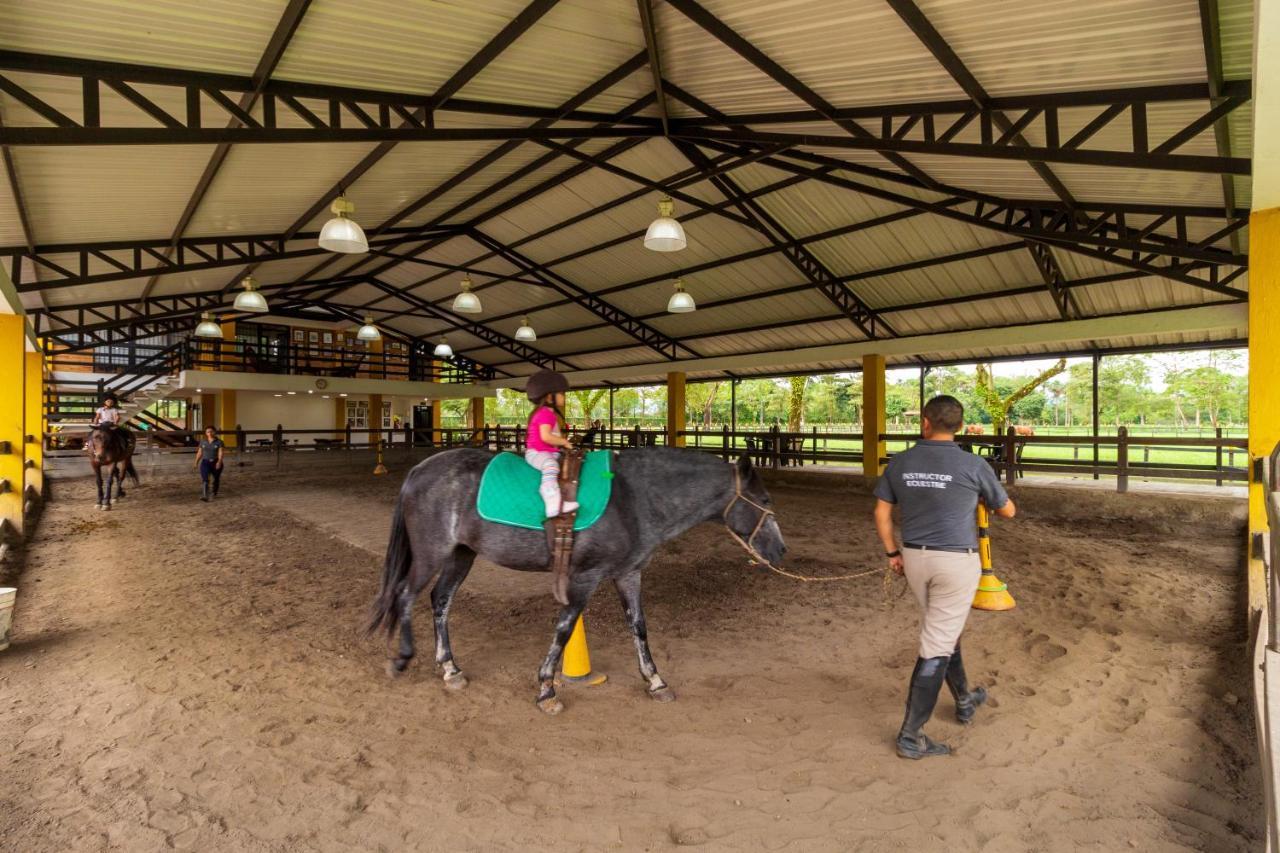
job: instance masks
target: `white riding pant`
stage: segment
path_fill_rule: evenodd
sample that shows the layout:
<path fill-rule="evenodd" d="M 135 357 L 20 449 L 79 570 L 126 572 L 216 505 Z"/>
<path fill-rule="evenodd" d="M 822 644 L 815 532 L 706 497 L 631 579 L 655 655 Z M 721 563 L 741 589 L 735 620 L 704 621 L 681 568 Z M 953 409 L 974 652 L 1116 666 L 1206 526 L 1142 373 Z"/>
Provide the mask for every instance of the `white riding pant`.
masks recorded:
<path fill-rule="evenodd" d="M 981 575 L 980 555 L 932 550 L 922 550 L 903 547 L 902 552 L 906 579 L 922 610 L 919 656 L 926 659 L 952 655 L 965 626 Z"/>

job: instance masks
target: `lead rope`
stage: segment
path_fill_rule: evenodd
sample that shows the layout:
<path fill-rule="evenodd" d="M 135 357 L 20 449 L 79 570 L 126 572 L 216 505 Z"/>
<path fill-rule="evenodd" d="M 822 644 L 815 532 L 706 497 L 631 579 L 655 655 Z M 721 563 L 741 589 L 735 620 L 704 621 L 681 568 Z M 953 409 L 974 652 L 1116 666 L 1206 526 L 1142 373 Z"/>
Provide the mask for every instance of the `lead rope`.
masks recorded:
<path fill-rule="evenodd" d="M 905 594 L 905 582 L 895 597 L 892 593 L 894 582 L 894 572 L 887 566 L 883 569 L 873 569 L 855 573 L 832 576 L 810 576 L 791 572 L 776 566 L 759 554 L 752 544 L 756 535 L 770 517 L 776 515 L 772 510 L 757 503 L 742 494 L 740 472 L 734 467 L 735 495 L 722 513 L 726 528 L 732 538 L 742 546 L 754 564 L 763 565 L 776 574 L 806 583 L 846 581 L 866 577 L 883 571 L 884 606 L 888 606 Z M 728 514 L 739 500 L 760 511 L 761 516 L 751 534 L 745 540 L 728 525 Z"/>

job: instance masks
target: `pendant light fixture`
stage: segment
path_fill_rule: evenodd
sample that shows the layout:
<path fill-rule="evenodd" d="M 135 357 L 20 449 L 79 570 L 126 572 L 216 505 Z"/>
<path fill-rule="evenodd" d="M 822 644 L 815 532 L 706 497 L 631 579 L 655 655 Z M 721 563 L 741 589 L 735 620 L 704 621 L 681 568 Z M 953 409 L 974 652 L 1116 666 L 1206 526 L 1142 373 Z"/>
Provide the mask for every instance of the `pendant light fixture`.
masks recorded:
<path fill-rule="evenodd" d="M 242 282 L 243 289 L 236 297 L 233 304 L 234 309 L 238 311 L 261 313 L 268 311 L 268 302 L 258 289 L 256 280 L 250 275 L 245 277 Z"/>
<path fill-rule="evenodd" d="M 461 291 L 454 300 L 452 308 L 455 312 L 465 314 L 479 314 L 482 310 L 481 302 L 477 296 L 471 292 L 472 282 L 469 276 L 464 275 L 461 284 Z"/>
<path fill-rule="evenodd" d="M 364 324 L 359 329 L 356 336 L 358 340 L 367 341 L 376 341 L 381 340 L 381 334 L 377 327 L 373 324 L 372 317 L 366 315 L 364 319 Z"/>
<path fill-rule="evenodd" d="M 352 254 L 365 253 L 369 251 L 367 239 L 361 227 L 347 216 L 355 211 L 355 207 L 343 194 L 334 200 L 330 208 L 335 216 L 324 224 L 317 242 L 321 248 L 334 252 Z"/>
<path fill-rule="evenodd" d="M 211 312 L 203 312 L 200 321 L 194 331 L 195 336 L 207 338 L 222 338 L 222 328 L 214 321 Z"/>
<path fill-rule="evenodd" d="M 652 251 L 669 252 L 683 250 L 687 244 L 684 229 L 674 217 L 674 203 L 671 198 L 667 197 L 660 200 L 658 206 L 660 216 L 650 224 L 644 238 L 644 246 Z"/>
<path fill-rule="evenodd" d="M 434 348 L 433 355 L 438 358 L 452 358 L 453 354 L 453 350 L 447 342 L 446 338 L 442 336 L 440 343 Z"/>
<path fill-rule="evenodd" d="M 536 333 L 529 323 L 528 317 L 524 316 L 521 320 L 521 324 L 516 331 L 514 336 L 516 340 L 529 342 L 536 341 L 537 338 Z"/>
<path fill-rule="evenodd" d="M 675 291 L 670 298 L 667 307 L 668 312 L 673 313 L 688 313 L 696 310 L 696 303 L 692 296 L 684 290 L 683 280 L 678 278 L 675 283 Z"/>

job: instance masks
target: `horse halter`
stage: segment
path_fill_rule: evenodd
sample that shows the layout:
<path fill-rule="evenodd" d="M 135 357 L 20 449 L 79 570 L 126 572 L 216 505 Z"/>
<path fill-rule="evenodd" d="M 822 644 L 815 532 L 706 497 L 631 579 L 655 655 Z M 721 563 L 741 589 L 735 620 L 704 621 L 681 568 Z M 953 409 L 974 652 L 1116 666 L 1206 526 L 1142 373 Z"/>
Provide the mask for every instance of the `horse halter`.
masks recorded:
<path fill-rule="evenodd" d="M 773 510 L 754 501 L 743 494 L 740 470 L 734 465 L 735 494 L 723 511 L 722 516 L 727 530 L 730 534 L 754 560 L 772 568 L 772 564 L 758 552 L 754 545 L 754 540 L 770 517 L 775 515 Z M 747 538 L 743 539 L 729 524 L 729 514 L 739 500 L 759 511 L 761 514 L 754 528 Z"/>

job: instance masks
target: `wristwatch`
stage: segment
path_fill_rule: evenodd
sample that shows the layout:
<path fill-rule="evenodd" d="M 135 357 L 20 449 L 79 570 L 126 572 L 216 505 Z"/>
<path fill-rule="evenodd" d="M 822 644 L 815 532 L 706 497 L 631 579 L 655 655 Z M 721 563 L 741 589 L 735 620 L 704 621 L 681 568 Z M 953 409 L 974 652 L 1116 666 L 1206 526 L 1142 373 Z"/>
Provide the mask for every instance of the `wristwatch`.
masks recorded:
<path fill-rule="evenodd" d="M 886 558 L 895 558 L 901 556 L 901 550 L 896 549 L 890 552 L 886 552 Z"/>

